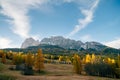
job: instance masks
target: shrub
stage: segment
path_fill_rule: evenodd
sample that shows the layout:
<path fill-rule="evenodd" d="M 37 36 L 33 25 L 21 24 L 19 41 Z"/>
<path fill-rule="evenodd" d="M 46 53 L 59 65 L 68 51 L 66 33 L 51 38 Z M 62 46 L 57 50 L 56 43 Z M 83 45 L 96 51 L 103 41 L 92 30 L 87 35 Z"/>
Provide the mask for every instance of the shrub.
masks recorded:
<path fill-rule="evenodd" d="M 34 73 L 33 69 L 31 68 L 33 67 L 27 66 L 26 66 L 24 70 L 23 69 L 22 74 L 27 75 L 33 75 Z"/>
<path fill-rule="evenodd" d="M 116 68 L 115 71 L 116 78 L 120 78 L 120 68 Z"/>
<path fill-rule="evenodd" d="M 105 77 L 115 77 L 115 72 L 113 68 L 111 67 L 112 66 L 106 63 L 100 62 L 102 63 L 93 63 L 95 64 L 87 63 L 85 66 L 85 70 L 88 75 L 98 76 Z"/>

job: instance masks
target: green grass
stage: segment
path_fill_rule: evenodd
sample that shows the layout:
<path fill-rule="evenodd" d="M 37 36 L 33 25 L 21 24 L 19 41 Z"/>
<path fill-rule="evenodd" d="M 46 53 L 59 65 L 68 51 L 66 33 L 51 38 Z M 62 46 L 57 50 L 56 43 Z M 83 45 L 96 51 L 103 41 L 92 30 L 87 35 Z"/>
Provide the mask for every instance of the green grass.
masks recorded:
<path fill-rule="evenodd" d="M 3 74 L 0 74 L 0 80 L 16 80 L 16 78 L 12 76 Z"/>
<path fill-rule="evenodd" d="M 5 69 L 5 65 L 1 63 L 0 64 L 0 71 L 3 71 Z"/>
<path fill-rule="evenodd" d="M 6 69 L 7 67 L 5 64 L 1 63 L 0 64 L 0 80 L 16 80 L 16 78 L 7 74 L 5 74 L 3 73 L 8 70 Z"/>

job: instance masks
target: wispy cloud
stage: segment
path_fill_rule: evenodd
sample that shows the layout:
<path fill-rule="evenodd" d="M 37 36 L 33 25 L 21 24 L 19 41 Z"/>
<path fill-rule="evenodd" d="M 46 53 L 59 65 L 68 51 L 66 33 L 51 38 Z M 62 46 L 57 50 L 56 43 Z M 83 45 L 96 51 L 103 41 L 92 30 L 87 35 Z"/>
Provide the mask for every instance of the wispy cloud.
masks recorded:
<path fill-rule="evenodd" d="M 112 41 L 106 42 L 104 44 L 111 47 L 119 49 L 117 48 L 120 48 L 120 38 Z"/>
<path fill-rule="evenodd" d="M 40 5 L 45 5 L 43 4 L 50 3 L 55 4 L 59 2 L 65 3 L 65 2 L 69 3 L 70 2 L 76 2 L 78 4 L 79 2 L 80 6 L 82 4 L 85 4 L 83 5 L 85 6 L 80 9 L 81 13 L 86 17 L 83 19 L 79 19 L 78 21 L 78 25 L 76 25 L 72 32 L 68 35 L 70 36 L 74 35 L 76 33 L 87 26 L 91 21 L 92 23 L 93 15 L 94 11 L 97 6 L 99 2 L 99 0 L 94 0 L 88 1 L 90 0 L 85 1 L 81 0 L 60 0 L 62 1 L 56 0 L 24 0 L 26 1 L 22 0 L 0 0 L 0 5 L 1 9 L 0 10 L 0 14 L 2 14 L 8 17 L 9 19 L 8 18 L 9 23 L 13 25 L 11 28 L 12 31 L 16 34 L 23 38 L 26 38 L 30 36 L 30 27 L 31 29 L 30 20 L 28 14 L 29 10 L 35 7 L 39 7 L 38 6 L 40 7 Z M 87 1 L 90 4 L 86 4 Z M 86 6 L 88 7 L 86 10 Z"/>
<path fill-rule="evenodd" d="M 47 5 L 45 4 L 49 3 L 53 5 L 59 4 L 60 1 L 60 4 L 64 3 L 68 3 L 73 2 L 79 4 L 77 3 L 81 3 L 84 1 L 82 0 L 0 0 L 0 14 L 4 15 L 9 18 L 6 18 L 9 23 L 11 24 L 11 29 L 13 32 L 14 33 L 18 35 L 19 36 L 24 39 L 31 36 L 32 35 L 32 37 L 36 38 L 40 37 L 36 35 L 30 34 L 30 27 L 31 29 L 30 19 L 28 14 L 30 9 L 37 8 L 41 9 L 39 8 L 45 5 L 43 4 Z M 78 32 L 78 31 L 82 29 L 88 25 L 88 23 L 92 22 L 93 16 L 94 11 L 98 4 L 99 0 L 95 0 L 95 1 L 93 0 L 91 4 L 90 5 L 89 9 L 88 7 L 87 9 L 83 7 L 81 10 L 80 8 L 80 10 L 85 17 L 84 19 L 79 19 L 78 21 L 78 25 L 76 25 L 74 29 L 70 34 L 69 36 L 71 36 Z M 2 42 L 2 44 L 0 44 L 0 47 L 10 47 L 12 40 L 8 39 L 9 38 L 0 37 L 0 42 Z M 86 0 L 88 1 L 90 0 Z M 92 7 L 91 5 L 92 4 Z"/>
<path fill-rule="evenodd" d="M 92 22 L 94 15 L 93 15 L 95 10 L 99 2 L 99 0 L 94 0 L 94 1 L 89 2 L 90 4 L 86 4 L 86 2 L 84 2 L 84 6 L 82 8 L 80 8 L 81 13 L 85 16 L 85 18 L 81 19 L 78 20 L 78 24 L 77 25 L 76 24 L 72 32 L 70 32 L 69 37 L 72 36 L 77 33 L 78 31 L 80 31 L 81 29 L 85 28 L 87 25 Z M 79 0 L 78 0 L 79 1 Z M 80 1 L 81 1 L 81 0 Z M 85 5 L 86 4 L 86 5 Z M 87 8 L 87 9 L 86 9 Z"/>
<path fill-rule="evenodd" d="M 30 30 L 30 26 L 31 28 L 30 24 L 30 20 L 28 15 L 27 15 L 29 10 L 34 7 L 36 7 L 39 3 L 39 5 L 44 3 L 48 0 L 0 0 L 0 5 L 1 9 L 0 10 L 0 14 L 2 14 L 8 17 L 9 19 L 8 18 L 9 23 L 13 25 L 11 28 L 12 31 L 16 34 L 23 38 L 26 38 L 30 36 L 29 32 Z"/>

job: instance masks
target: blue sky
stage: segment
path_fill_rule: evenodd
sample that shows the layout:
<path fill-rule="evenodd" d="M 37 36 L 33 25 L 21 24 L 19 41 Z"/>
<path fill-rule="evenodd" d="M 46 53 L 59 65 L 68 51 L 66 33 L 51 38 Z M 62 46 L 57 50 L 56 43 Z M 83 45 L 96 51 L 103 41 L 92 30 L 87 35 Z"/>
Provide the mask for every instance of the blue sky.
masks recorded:
<path fill-rule="evenodd" d="M 30 37 L 41 40 L 45 37 L 56 36 L 64 36 L 65 38 L 69 38 L 77 40 L 80 40 L 84 42 L 89 41 L 96 41 L 115 48 L 120 48 L 120 0 L 25 0 L 27 1 L 19 0 L 0 0 L 0 48 L 16 47 L 20 47 L 22 42 L 27 38 Z"/>

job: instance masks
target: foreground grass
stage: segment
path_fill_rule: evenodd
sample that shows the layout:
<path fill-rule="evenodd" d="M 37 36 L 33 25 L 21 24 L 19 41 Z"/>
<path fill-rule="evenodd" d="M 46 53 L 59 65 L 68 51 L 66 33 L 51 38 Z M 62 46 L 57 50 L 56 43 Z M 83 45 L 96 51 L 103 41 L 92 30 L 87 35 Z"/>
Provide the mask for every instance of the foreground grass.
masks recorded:
<path fill-rule="evenodd" d="M 102 77 L 92 76 L 88 76 L 78 75 L 73 72 L 73 66 L 69 64 L 45 64 L 45 73 L 41 74 L 37 74 L 29 76 L 23 76 L 25 75 L 20 76 L 19 75 L 17 80 L 118 80 L 120 79 L 115 79 Z"/>
<path fill-rule="evenodd" d="M 11 75 L 7 74 L 8 70 L 9 72 L 7 65 L 0 63 L 0 80 L 16 80 L 16 78 Z M 5 72 L 6 72 L 6 73 L 5 74 Z"/>
<path fill-rule="evenodd" d="M 26 76 L 21 74 L 21 71 L 11 70 L 9 70 L 9 66 L 10 67 L 15 65 L 7 64 L 5 64 L 5 65 L 1 63 L 0 64 L 0 80 L 118 80 L 120 79 L 115 79 L 102 77 L 92 76 L 88 76 L 78 75 L 73 72 L 73 66 L 69 64 L 45 64 L 45 72 L 44 72 L 40 74 L 35 73 L 35 74 L 30 76 Z"/>
<path fill-rule="evenodd" d="M 16 78 L 10 75 L 2 74 L 0 74 L 0 80 L 16 80 Z"/>

